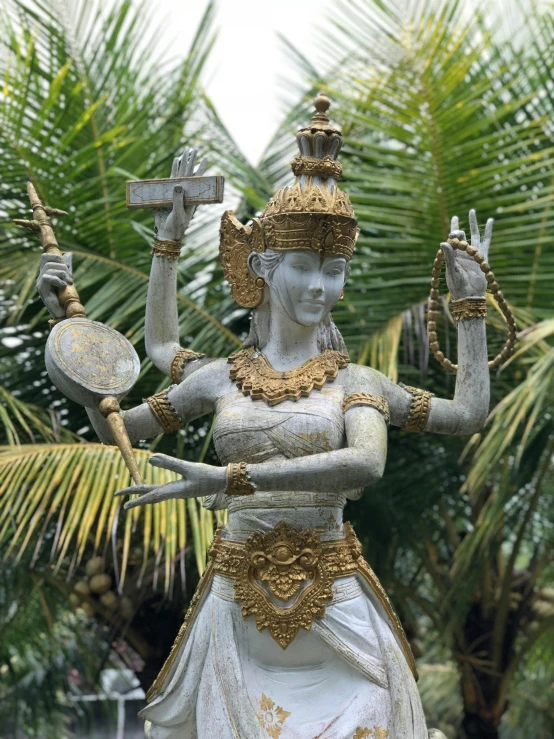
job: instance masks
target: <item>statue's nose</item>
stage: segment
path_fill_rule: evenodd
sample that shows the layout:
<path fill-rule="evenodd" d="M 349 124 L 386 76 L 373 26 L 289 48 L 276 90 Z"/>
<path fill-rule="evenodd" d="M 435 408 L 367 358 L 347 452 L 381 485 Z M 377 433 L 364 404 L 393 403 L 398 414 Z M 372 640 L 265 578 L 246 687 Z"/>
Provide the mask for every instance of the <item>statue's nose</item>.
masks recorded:
<path fill-rule="evenodd" d="M 309 291 L 315 295 L 319 295 L 323 293 L 323 287 L 320 275 L 318 275 L 312 282 L 309 287 Z"/>

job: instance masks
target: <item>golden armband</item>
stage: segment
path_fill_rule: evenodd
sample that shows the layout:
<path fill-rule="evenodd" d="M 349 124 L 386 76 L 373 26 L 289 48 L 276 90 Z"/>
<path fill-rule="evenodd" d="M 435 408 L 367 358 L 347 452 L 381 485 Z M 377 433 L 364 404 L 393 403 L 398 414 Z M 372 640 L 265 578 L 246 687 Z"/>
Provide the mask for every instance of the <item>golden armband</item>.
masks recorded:
<path fill-rule="evenodd" d="M 402 388 L 412 395 L 412 397 L 408 419 L 404 427 L 406 430 L 414 432 L 421 432 L 424 430 L 428 420 L 431 406 L 431 400 L 434 393 L 400 383 L 399 384 Z"/>
<path fill-rule="evenodd" d="M 179 240 L 163 240 L 154 238 L 152 249 L 152 255 L 159 257 L 164 257 L 170 260 L 177 260 L 181 254 L 182 242 Z"/>
<path fill-rule="evenodd" d="M 180 348 L 176 353 L 171 363 L 170 370 L 170 377 L 175 384 L 179 384 L 186 364 L 191 361 L 205 357 L 207 355 L 188 349 Z"/>
<path fill-rule="evenodd" d="M 352 393 L 345 397 L 343 404 L 343 411 L 344 413 L 352 407 L 363 405 L 372 407 L 381 413 L 387 425 L 390 423 L 389 405 L 384 396 L 371 394 L 372 393 Z"/>
<path fill-rule="evenodd" d="M 146 401 L 162 427 L 164 433 L 171 433 L 183 428 L 183 424 L 177 412 L 171 403 L 168 398 L 168 390 L 166 389 L 146 399 Z"/>
<path fill-rule="evenodd" d="M 247 465 L 241 462 L 242 463 L 230 463 L 227 467 L 227 487 L 224 493 L 229 496 L 241 496 L 255 494 L 255 487 L 251 482 L 246 469 Z"/>

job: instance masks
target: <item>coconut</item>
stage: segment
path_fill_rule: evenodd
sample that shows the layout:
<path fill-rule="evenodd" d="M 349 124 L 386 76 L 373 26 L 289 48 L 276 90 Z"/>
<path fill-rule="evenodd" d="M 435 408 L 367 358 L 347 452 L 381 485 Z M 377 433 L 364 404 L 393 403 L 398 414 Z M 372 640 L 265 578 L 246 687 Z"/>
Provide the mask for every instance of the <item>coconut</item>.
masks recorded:
<path fill-rule="evenodd" d="M 79 595 L 86 596 L 90 595 L 90 588 L 88 582 L 84 580 L 81 580 L 76 582 L 73 589 L 75 593 L 78 593 Z"/>
<path fill-rule="evenodd" d="M 100 574 L 104 572 L 104 560 L 101 556 L 97 556 L 92 558 L 87 562 L 85 566 L 85 570 L 86 574 L 89 578 L 95 575 Z"/>
<path fill-rule="evenodd" d="M 104 607 L 111 611 L 115 609 L 118 604 L 118 600 L 117 596 L 113 591 L 109 590 L 100 597 L 100 601 Z"/>
<path fill-rule="evenodd" d="M 97 574 L 90 578 L 89 583 L 91 591 L 97 594 L 101 594 L 105 593 L 109 590 L 111 586 L 112 580 L 110 576 L 106 574 Z"/>

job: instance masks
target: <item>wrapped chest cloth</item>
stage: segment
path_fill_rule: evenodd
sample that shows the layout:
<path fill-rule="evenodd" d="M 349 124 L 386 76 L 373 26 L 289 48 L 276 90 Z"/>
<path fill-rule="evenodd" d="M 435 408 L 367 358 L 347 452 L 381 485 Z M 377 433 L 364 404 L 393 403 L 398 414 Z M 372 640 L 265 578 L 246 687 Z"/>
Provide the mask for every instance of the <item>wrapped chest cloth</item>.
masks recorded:
<path fill-rule="evenodd" d="M 283 521 L 273 528 L 251 534 L 220 528 L 212 544 L 209 561 L 173 650 L 148 695 L 150 702 L 140 715 L 146 720 L 146 734 L 152 739 L 265 739 L 427 739 L 427 732 L 415 681 L 415 665 L 400 624 L 378 580 L 361 555 L 361 548 L 351 527 L 345 523 L 341 538 L 307 529 L 299 530 Z"/>

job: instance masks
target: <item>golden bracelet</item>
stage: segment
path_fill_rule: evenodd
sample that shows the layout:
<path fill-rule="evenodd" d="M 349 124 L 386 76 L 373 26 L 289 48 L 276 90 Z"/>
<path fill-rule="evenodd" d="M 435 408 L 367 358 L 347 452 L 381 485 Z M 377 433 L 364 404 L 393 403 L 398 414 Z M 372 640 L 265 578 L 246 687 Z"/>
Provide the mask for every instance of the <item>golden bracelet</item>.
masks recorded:
<path fill-rule="evenodd" d="M 168 398 L 168 390 L 166 389 L 146 399 L 146 401 L 162 427 L 164 433 L 171 433 L 183 428 L 183 424 L 175 409 Z"/>
<path fill-rule="evenodd" d="M 352 393 L 345 397 L 343 404 L 343 411 L 344 413 L 352 407 L 355 406 L 364 405 L 372 407 L 381 413 L 387 425 L 390 423 L 389 405 L 384 396 L 378 395 L 374 395 L 370 393 Z"/>
<path fill-rule="evenodd" d="M 163 240 L 154 238 L 152 249 L 152 255 L 159 257 L 165 257 L 172 261 L 178 259 L 181 253 L 182 243 L 180 240 Z"/>
<path fill-rule="evenodd" d="M 170 366 L 170 376 L 175 385 L 180 383 L 185 366 L 188 362 L 205 357 L 206 355 L 189 349 L 181 348 L 176 352 Z"/>
<path fill-rule="evenodd" d="M 227 467 L 227 487 L 224 493 L 229 496 L 240 496 L 255 494 L 255 487 L 250 481 L 247 471 L 247 464 L 242 462 L 240 463 L 229 463 Z"/>
<path fill-rule="evenodd" d="M 461 321 L 479 318 L 485 318 L 487 314 L 486 298 L 478 297 L 469 297 L 451 302 L 452 310 L 452 314 L 455 321 Z"/>
<path fill-rule="evenodd" d="M 405 429 L 412 432 L 422 432 L 425 428 L 429 417 L 431 406 L 431 400 L 434 395 L 428 391 L 399 383 L 399 386 L 412 395 L 408 420 L 404 426 Z"/>

